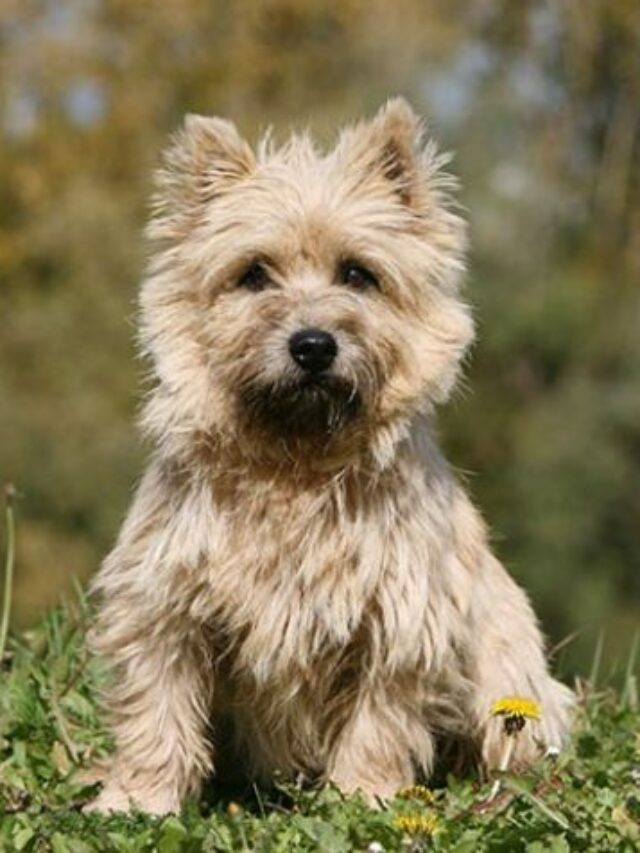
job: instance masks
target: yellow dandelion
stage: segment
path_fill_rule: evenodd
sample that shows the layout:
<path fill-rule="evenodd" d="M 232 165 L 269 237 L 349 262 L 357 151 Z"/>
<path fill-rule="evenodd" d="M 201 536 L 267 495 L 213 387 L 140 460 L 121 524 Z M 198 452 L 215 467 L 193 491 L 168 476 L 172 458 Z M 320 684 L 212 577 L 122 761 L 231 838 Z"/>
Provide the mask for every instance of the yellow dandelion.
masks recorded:
<path fill-rule="evenodd" d="M 435 801 L 435 797 L 432 791 L 421 785 L 414 785 L 401 789 L 397 794 L 398 798 L 417 800 L 427 805 L 433 805 Z"/>
<path fill-rule="evenodd" d="M 432 835 L 438 827 L 438 820 L 437 816 L 430 814 L 411 814 L 399 815 L 394 820 L 394 826 L 410 835 Z"/>
<path fill-rule="evenodd" d="M 525 697 L 512 696 L 508 697 L 504 697 L 494 702 L 491 708 L 491 716 L 500 716 L 504 718 L 504 724 L 505 732 L 510 735 L 515 734 L 523 729 L 528 719 L 535 720 L 539 720 L 541 716 L 541 709 L 539 704 L 535 700 Z"/>
<path fill-rule="evenodd" d="M 522 731 L 526 724 L 527 720 L 541 720 L 541 707 L 535 700 L 527 697 L 509 696 L 496 700 L 493 704 L 490 711 L 492 717 L 501 716 L 504 721 L 504 733 L 508 736 L 504 743 L 503 754 L 498 768 L 502 773 L 508 770 L 518 734 Z M 497 779 L 492 787 L 490 798 L 495 798 L 500 790 L 500 780 Z"/>

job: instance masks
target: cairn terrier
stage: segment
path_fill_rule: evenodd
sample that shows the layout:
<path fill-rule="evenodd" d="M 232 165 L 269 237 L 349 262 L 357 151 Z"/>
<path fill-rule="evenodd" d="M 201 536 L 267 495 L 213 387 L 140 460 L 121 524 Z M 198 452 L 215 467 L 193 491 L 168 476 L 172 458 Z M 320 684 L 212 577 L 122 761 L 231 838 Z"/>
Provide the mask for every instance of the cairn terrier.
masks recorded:
<path fill-rule="evenodd" d="M 172 812 L 229 753 L 251 778 L 268 779 L 276 771 L 332 782 L 345 792 L 360 790 L 371 799 L 384 798 L 432 771 L 437 744 L 450 738 L 474 744 L 485 767 L 495 767 L 503 750 L 501 722 L 489 714 L 493 702 L 506 694 L 532 697 L 541 707 L 541 721 L 519 733 L 510 766 L 524 766 L 563 741 L 569 726 L 571 692 L 548 674 L 540 632 L 528 600 L 490 551 L 484 524 L 437 448 L 434 436 L 435 408 L 448 398 L 473 335 L 472 316 L 460 293 L 466 233 L 451 196 L 456 185 L 409 104 L 395 98 L 372 119 L 343 130 L 332 152 L 320 154 L 307 135 L 295 135 L 279 149 L 267 138 L 253 151 L 229 121 L 190 115 L 164 157 L 148 234 L 155 251 L 141 294 L 141 344 L 152 365 L 154 385 L 144 409 L 143 426 L 156 447 L 119 537 L 93 584 L 102 601 L 90 644 L 114 666 L 114 679 L 105 697 L 117 746 L 101 793 L 90 809 Z"/>

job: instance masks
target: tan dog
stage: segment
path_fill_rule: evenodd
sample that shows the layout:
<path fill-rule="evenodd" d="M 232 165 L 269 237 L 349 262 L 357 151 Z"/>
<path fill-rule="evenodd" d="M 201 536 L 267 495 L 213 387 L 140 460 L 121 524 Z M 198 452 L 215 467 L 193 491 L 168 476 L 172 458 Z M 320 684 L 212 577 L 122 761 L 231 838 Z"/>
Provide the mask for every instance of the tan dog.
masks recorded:
<path fill-rule="evenodd" d="M 542 639 L 526 597 L 491 554 L 483 523 L 434 444 L 434 407 L 448 398 L 473 333 L 470 312 L 459 296 L 465 242 L 463 225 L 449 198 L 454 183 L 408 104 L 393 99 L 371 121 L 346 129 L 329 155 L 319 154 L 306 136 L 295 136 L 278 151 L 267 140 L 254 152 L 229 122 L 192 115 L 166 155 L 149 234 L 156 251 L 141 295 L 142 345 L 153 366 L 155 386 L 146 406 L 143 425 L 157 446 L 117 543 L 94 582 L 103 602 L 91 643 L 115 665 L 115 682 L 107 697 L 117 748 L 105 788 L 92 808 L 173 811 L 217 763 L 208 728 L 223 718 L 232 723 L 234 745 L 248 773 L 264 778 L 277 770 L 331 780 L 344 790 L 386 797 L 432 768 L 436 735 L 475 741 L 487 766 L 496 765 L 502 747 L 499 724 L 488 717 L 492 702 L 506 694 L 523 694 L 540 702 L 543 716 L 537 733 L 529 726 L 516 741 L 515 764 L 524 765 L 564 739 L 572 695 L 546 671 Z"/>

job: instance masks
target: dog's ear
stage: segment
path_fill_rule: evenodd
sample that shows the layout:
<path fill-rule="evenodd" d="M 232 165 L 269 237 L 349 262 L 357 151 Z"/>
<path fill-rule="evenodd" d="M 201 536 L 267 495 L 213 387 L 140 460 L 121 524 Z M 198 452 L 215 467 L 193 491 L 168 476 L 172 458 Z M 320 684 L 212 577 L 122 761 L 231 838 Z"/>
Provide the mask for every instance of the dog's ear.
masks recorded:
<path fill-rule="evenodd" d="M 403 203 L 412 207 L 418 207 L 422 199 L 425 179 L 434 150 L 430 143 L 425 144 L 423 123 L 406 100 L 400 96 L 389 100 L 370 121 L 359 124 L 344 133 L 338 145 L 338 156 L 343 158 L 349 168 L 359 170 L 363 177 L 378 176 L 388 181 Z"/>
<path fill-rule="evenodd" d="M 370 143 L 375 157 L 374 164 L 384 176 L 393 185 L 401 200 L 408 204 L 412 204 L 416 188 L 423 131 L 421 121 L 405 99 L 399 97 L 390 100 L 381 108 L 370 125 L 371 135 Z"/>
<path fill-rule="evenodd" d="M 204 205 L 226 192 L 237 182 L 251 173 L 255 165 L 255 157 L 249 145 L 239 134 L 234 124 L 224 119 L 191 114 L 186 116 L 182 129 L 177 132 L 163 155 L 161 168 L 155 174 L 154 218 L 149 229 L 152 237 L 167 238 L 184 236 L 184 231 Z"/>

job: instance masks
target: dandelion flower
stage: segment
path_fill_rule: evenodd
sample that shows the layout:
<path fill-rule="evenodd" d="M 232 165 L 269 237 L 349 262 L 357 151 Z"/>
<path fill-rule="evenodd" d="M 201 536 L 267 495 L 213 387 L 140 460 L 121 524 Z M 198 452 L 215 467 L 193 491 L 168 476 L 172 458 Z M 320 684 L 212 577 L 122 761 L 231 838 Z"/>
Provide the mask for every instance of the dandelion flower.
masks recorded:
<path fill-rule="evenodd" d="M 508 696 L 497 700 L 493 703 L 490 713 L 492 717 L 501 716 L 504 721 L 504 733 L 508 736 L 505 742 L 504 749 L 499 767 L 500 772 L 505 772 L 509 766 L 517 737 L 524 728 L 528 719 L 538 721 L 541 717 L 541 709 L 539 704 L 531 698 L 515 696 Z M 500 781 L 498 778 L 493 785 L 490 796 L 491 800 L 497 795 L 500 789 Z"/>
<path fill-rule="evenodd" d="M 427 805 L 434 805 L 435 799 L 433 792 L 424 786 L 420 785 L 414 785 L 401 789 L 397 794 L 398 798 L 417 800 Z"/>
<path fill-rule="evenodd" d="M 523 729 L 528 719 L 535 720 L 539 720 L 541 716 L 541 711 L 540 706 L 535 700 L 524 697 L 513 696 L 511 697 L 504 697 L 494 702 L 491 709 L 491 716 L 500 716 L 504 718 L 504 724 L 505 732 L 510 735 L 516 734 Z"/>
<path fill-rule="evenodd" d="M 394 825 L 398 828 L 410 835 L 432 835 L 438 827 L 438 819 L 435 815 L 429 814 L 407 814 L 397 816 L 394 820 Z"/>

